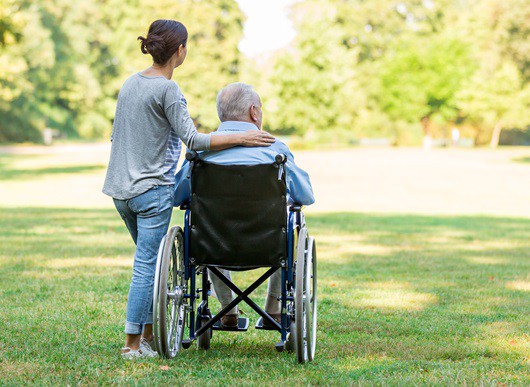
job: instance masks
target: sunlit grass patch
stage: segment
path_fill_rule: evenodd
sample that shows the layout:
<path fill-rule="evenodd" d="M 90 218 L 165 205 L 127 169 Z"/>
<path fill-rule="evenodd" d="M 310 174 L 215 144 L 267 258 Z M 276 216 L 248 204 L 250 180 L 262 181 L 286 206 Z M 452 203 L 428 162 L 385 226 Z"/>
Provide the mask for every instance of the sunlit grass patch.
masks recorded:
<path fill-rule="evenodd" d="M 0 181 L 25 180 L 32 180 L 67 175 L 93 173 L 99 173 L 107 166 L 99 160 L 85 160 L 89 163 L 84 163 L 83 158 L 75 157 L 72 155 L 48 155 L 38 154 L 36 155 L 2 155 L 0 158 Z"/>
<path fill-rule="evenodd" d="M 518 281 L 511 281 L 506 284 L 506 287 L 510 289 L 528 292 L 530 292 L 530 281 L 516 280 Z"/>
<path fill-rule="evenodd" d="M 112 258 L 105 258 L 99 257 L 89 258 L 85 258 L 53 259 L 46 262 L 45 266 L 51 268 L 62 268 L 85 267 L 132 267 L 133 259 L 132 257 L 118 257 Z"/>
<path fill-rule="evenodd" d="M 353 300 L 351 305 L 371 308 L 388 309 L 417 310 L 421 310 L 428 306 L 437 302 L 437 296 L 432 294 L 409 291 L 402 289 L 376 289 L 368 291 L 366 290 L 358 292 L 358 301 Z"/>
<path fill-rule="evenodd" d="M 476 256 L 478 257 L 468 257 L 469 262 L 478 264 L 491 265 L 499 265 L 506 264 L 510 263 L 510 259 L 504 258 L 485 257 L 481 256 Z"/>

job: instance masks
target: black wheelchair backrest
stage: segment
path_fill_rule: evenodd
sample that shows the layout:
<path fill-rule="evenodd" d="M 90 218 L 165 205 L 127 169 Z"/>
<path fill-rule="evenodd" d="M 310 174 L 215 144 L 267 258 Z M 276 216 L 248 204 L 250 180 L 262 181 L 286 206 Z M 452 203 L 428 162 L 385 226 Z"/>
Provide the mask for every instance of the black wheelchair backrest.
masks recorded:
<path fill-rule="evenodd" d="M 192 176 L 190 258 L 194 264 L 204 264 L 236 270 L 244 270 L 260 267 L 268 267 L 281 266 L 282 261 L 287 260 L 287 236 L 286 185 L 282 162 L 254 165 L 220 165 L 197 160 L 193 164 Z"/>

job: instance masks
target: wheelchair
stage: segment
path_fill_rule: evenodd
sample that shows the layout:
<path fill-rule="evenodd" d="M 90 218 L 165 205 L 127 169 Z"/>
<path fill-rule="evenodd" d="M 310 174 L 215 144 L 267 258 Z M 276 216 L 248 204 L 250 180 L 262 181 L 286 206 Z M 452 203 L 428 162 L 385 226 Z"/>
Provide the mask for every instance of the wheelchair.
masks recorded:
<path fill-rule="evenodd" d="M 276 351 L 295 351 L 299 363 L 311 362 L 315 357 L 317 318 L 317 265 L 315 240 L 308 233 L 301 205 L 286 206 L 285 154 L 277 155 L 274 163 L 254 165 L 222 165 L 205 162 L 195 151 L 185 155 L 191 166 L 191 200 L 180 207 L 184 212 L 184 227 L 172 226 L 161 242 L 158 253 L 153 296 L 153 326 L 155 349 L 162 357 L 173 358 L 183 349 L 188 349 L 195 340 L 198 348 L 209 349 L 214 330 L 248 331 L 249 318 L 240 317 L 236 328 L 225 328 L 219 320 L 236 305 L 243 301 L 259 314 L 260 318 L 255 327 L 259 329 L 277 330 L 280 334 L 280 341 L 275 344 Z M 248 296 L 278 270 L 281 272 L 281 323 L 277 322 Z M 208 277 L 209 269 L 238 296 L 217 314 L 212 315 L 208 305 L 208 298 L 211 294 L 211 284 Z M 247 290 L 242 290 L 220 272 L 219 268 L 235 271 L 268 268 Z"/>

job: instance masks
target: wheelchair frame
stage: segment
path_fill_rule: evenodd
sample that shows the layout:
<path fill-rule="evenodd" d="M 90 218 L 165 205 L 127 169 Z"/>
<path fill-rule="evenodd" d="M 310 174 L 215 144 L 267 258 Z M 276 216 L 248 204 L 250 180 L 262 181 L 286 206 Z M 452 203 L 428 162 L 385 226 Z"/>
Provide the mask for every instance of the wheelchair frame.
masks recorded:
<path fill-rule="evenodd" d="M 287 219 L 287 259 L 281 261 L 281 267 L 272 266 L 245 290 L 241 290 L 214 266 L 198 265 L 190 255 L 191 208 L 189 203 L 180 207 L 184 212 L 184 231 L 178 226 L 172 227 L 161 242 L 157 259 L 153 297 L 153 327 L 155 348 L 160 355 L 169 358 L 175 357 L 181 348 L 189 348 L 196 339 L 198 348 L 209 349 L 213 330 L 223 330 L 246 331 L 248 327 L 248 319 L 240 317 L 238 328 L 222 328 L 219 323 L 222 316 L 243 300 L 262 317 L 255 328 L 262 329 L 276 330 L 281 334 L 280 340 L 274 347 L 279 351 L 287 350 L 296 352 L 299 364 L 313 360 L 316 346 L 317 309 L 316 243 L 308 234 L 301 205 L 291 206 Z M 281 323 L 278 323 L 248 296 L 273 274 L 281 269 Z M 208 306 L 208 298 L 211 294 L 208 269 L 237 295 L 231 303 L 213 316 Z M 277 155 L 276 162 L 282 169 L 286 159 L 285 155 Z M 199 157 L 195 154 L 186 154 L 189 163 L 195 163 Z M 272 328 L 266 328 L 258 324 L 266 320 Z M 197 287 L 197 278 L 202 275 L 201 288 Z M 189 337 L 184 339 L 184 331 L 189 329 Z"/>

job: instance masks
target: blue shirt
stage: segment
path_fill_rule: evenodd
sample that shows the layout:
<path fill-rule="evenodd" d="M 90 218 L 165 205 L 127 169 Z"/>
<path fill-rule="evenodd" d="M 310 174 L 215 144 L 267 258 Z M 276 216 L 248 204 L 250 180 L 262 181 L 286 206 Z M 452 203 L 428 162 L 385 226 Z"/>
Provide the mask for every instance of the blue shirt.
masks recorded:
<path fill-rule="evenodd" d="M 220 151 L 206 151 L 200 153 L 201 159 L 208 162 L 223 165 L 246 165 L 269 164 L 274 162 L 277 154 L 284 154 L 288 157 L 285 166 L 288 204 L 296 203 L 307 205 L 314 203 L 314 198 L 309 175 L 295 164 L 293 156 L 286 144 L 277 139 L 270 147 L 245 147 L 239 146 Z M 186 160 L 177 174 L 175 178 L 175 194 L 174 205 L 178 206 L 190 199 L 191 187 L 191 182 L 188 177 L 190 174 L 190 163 Z M 225 134 L 250 130 L 259 130 L 253 123 L 234 121 L 226 121 L 221 124 L 216 133 L 221 134 Z"/>

